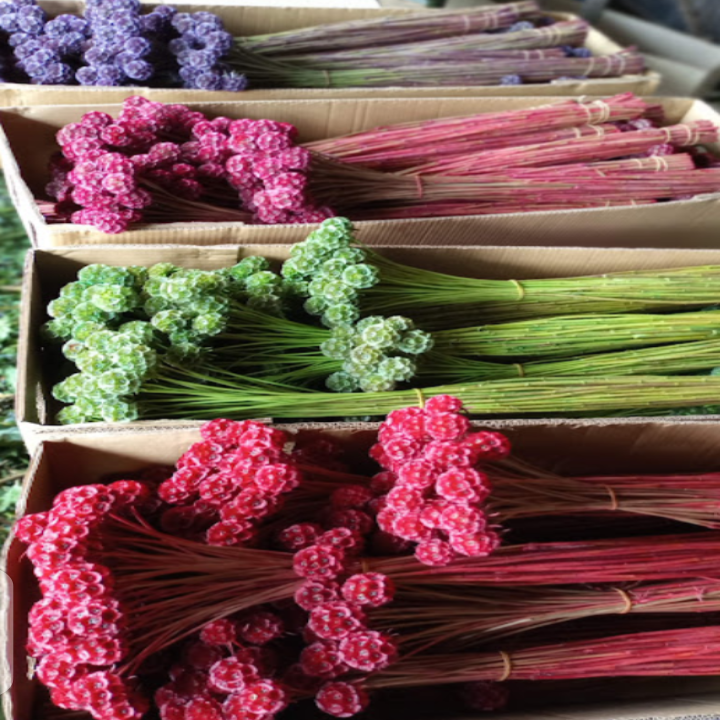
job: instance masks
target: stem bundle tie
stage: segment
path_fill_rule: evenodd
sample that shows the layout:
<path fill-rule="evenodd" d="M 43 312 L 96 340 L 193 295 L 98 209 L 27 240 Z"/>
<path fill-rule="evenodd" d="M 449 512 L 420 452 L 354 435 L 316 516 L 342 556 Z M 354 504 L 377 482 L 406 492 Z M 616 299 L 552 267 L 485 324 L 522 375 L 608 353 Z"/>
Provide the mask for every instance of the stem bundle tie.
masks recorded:
<path fill-rule="evenodd" d="M 331 78 L 331 73 L 328 69 L 323 69 L 322 71 L 325 77 L 326 83 L 326 87 L 328 88 L 332 87 Z"/>
<path fill-rule="evenodd" d="M 522 378 L 525 377 L 525 372 L 522 364 L 516 363 L 512 365 L 517 369 L 518 373 L 518 377 Z"/>
<path fill-rule="evenodd" d="M 461 16 L 463 23 L 463 30 L 467 35 L 471 30 L 471 24 L 470 19 L 468 15 L 465 14 Z M 497 28 L 499 21 L 499 17 L 495 16 L 492 21 L 494 25 L 493 29 Z"/>
<path fill-rule="evenodd" d="M 619 506 L 617 496 L 614 490 L 611 486 L 606 485 L 604 486 L 608 493 L 611 499 L 611 505 L 610 510 L 614 512 L 618 510 Z"/>
<path fill-rule="evenodd" d="M 630 613 L 633 607 L 633 603 L 631 598 L 628 593 L 620 588 L 613 588 L 616 592 L 620 594 L 625 604 L 623 609 L 618 613 L 622 615 Z"/>
<path fill-rule="evenodd" d="M 418 404 L 421 409 L 425 407 L 425 398 L 423 393 L 421 389 L 419 388 L 413 388 L 418 398 Z"/>
<path fill-rule="evenodd" d="M 523 285 L 517 280 L 512 279 L 508 281 L 515 285 L 518 290 L 519 296 L 517 301 L 522 301 L 525 297 L 526 294 Z"/>
<path fill-rule="evenodd" d="M 418 194 L 418 199 L 422 199 L 424 194 L 424 188 L 422 178 L 419 174 L 415 176 L 415 180 L 417 188 Z"/>
<path fill-rule="evenodd" d="M 601 100 L 596 100 L 589 104 L 582 104 L 588 115 L 588 124 L 601 124 L 606 122 L 610 119 L 611 113 L 611 108 L 609 104 Z M 594 118 L 594 111 L 599 110 L 599 117 Z"/>
<path fill-rule="evenodd" d="M 501 676 L 497 682 L 503 682 L 509 679 L 512 673 L 513 667 L 512 660 L 510 654 L 504 651 L 498 651 L 501 657 L 503 662 L 503 671 Z"/>

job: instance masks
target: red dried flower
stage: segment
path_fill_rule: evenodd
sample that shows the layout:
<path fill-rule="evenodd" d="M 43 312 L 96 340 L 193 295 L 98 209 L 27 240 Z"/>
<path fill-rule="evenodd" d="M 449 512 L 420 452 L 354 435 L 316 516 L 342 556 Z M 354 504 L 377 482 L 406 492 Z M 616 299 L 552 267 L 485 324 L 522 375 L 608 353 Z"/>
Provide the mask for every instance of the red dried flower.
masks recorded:
<path fill-rule="evenodd" d="M 323 685 L 316 696 L 316 704 L 319 709 L 330 715 L 343 718 L 350 717 L 363 711 L 369 705 L 369 699 L 367 695 L 359 686 L 346 682 L 331 682 Z"/>

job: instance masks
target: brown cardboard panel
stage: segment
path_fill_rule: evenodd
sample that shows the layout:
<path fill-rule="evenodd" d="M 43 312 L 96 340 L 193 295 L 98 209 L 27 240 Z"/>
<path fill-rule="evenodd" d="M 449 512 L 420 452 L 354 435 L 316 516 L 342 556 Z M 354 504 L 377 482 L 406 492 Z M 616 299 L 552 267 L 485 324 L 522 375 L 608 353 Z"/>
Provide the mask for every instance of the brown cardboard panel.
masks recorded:
<path fill-rule="evenodd" d="M 316 25 L 385 17 L 396 17 L 419 12 L 436 12 L 421 7 L 386 7 L 378 9 L 342 8 L 265 7 L 214 5 L 183 5 L 182 12 L 210 11 L 218 15 L 223 21 L 227 30 L 236 36 L 247 36 L 292 30 Z M 176 89 L 83 87 L 79 86 L 36 86 L 28 84 L 6 83 L 0 85 L 0 107 L 67 104 L 82 105 L 118 103 L 129 96 L 139 94 L 161 102 L 196 102 L 238 99 L 237 93 Z M 535 95 L 609 95 L 626 91 L 649 94 L 655 92 L 661 77 L 652 71 L 639 75 L 533 84 L 530 91 Z M 356 88 L 352 89 L 297 89 L 251 90 L 242 93 L 242 101 L 287 99 L 377 97 L 437 97 L 438 88 Z M 442 95 L 467 97 L 506 96 L 525 96 L 528 92 L 528 86 L 499 86 L 473 87 L 455 86 L 442 89 Z M 596 55 L 613 54 L 622 48 L 597 30 L 591 27 L 585 45 Z M 42 3 L 52 16 L 61 12 L 79 14 L 84 10 L 83 2 L 55 1 Z M 551 13 L 559 19 L 574 19 L 575 15 L 567 13 Z"/>
<path fill-rule="evenodd" d="M 413 220 L 361 221 L 357 226 L 368 229 L 368 237 L 374 244 L 459 245 L 496 244 L 521 245 L 611 245 L 625 247 L 677 247 L 680 235 L 684 246 L 717 247 L 720 212 L 720 193 L 656 205 Z M 299 225 L 252 226 L 241 223 L 191 223 L 149 224 L 112 237 L 86 226 L 46 224 L 35 205 L 33 194 L 41 195 L 47 179 L 46 162 L 55 147 L 54 135 L 59 127 L 80 117 L 89 107 L 76 106 L 40 106 L 0 111 L 4 136 L 0 135 L 0 151 L 12 198 L 34 243 L 43 247 L 115 243 L 216 245 L 226 243 L 271 244 L 296 242 L 305 237 L 308 227 Z M 302 142 L 399 122 L 508 110 L 545 104 L 545 98 L 450 98 L 376 99 L 356 98 L 344 100 L 289 100 L 198 104 L 192 106 L 210 114 L 256 118 L 269 117 L 297 124 Z M 660 98 L 669 123 L 704 118 L 720 123 L 720 116 L 700 101 L 684 98 Z M 118 113 L 118 106 L 93 106 L 114 113 Z M 719 144 L 712 149 L 720 153 Z"/>
<path fill-rule="evenodd" d="M 290 248 L 286 245 L 202 246 L 106 246 L 72 247 L 30 251 L 24 280 L 18 363 L 17 418 L 26 443 L 33 450 L 41 440 L 70 436 L 78 433 L 103 434 L 108 431 L 148 428 L 186 427 L 193 424 L 175 420 L 115 424 L 97 423 L 68 426 L 53 426 L 51 386 L 38 341 L 39 326 L 46 320 L 45 307 L 56 296 L 63 285 L 73 280 L 79 267 L 97 262 L 113 265 L 146 264 L 169 261 L 181 266 L 208 269 L 232 265 L 241 257 L 252 254 L 262 254 L 274 260 L 286 258 Z M 595 248 L 569 247 L 441 247 L 381 247 L 381 253 L 401 262 L 438 271 L 491 279 L 522 279 L 588 275 L 627 270 L 658 269 L 720 263 L 720 250 Z M 545 424 L 562 426 L 593 427 L 605 424 L 643 424 L 646 420 L 629 418 L 625 420 L 590 420 L 516 421 L 520 424 Z M 370 243 L 366 227 L 357 235 L 362 242 Z"/>
<path fill-rule="evenodd" d="M 551 426 L 503 427 L 511 439 L 517 456 L 566 472 L 603 472 L 622 473 L 640 470 L 657 472 L 716 470 L 720 468 L 720 425 L 712 422 L 659 423 L 646 422 L 634 426 L 612 425 L 580 428 Z M 172 464 L 199 435 L 197 428 L 165 429 L 79 434 L 71 438 L 44 443 L 37 452 L 24 482 L 19 514 L 43 511 L 48 508 L 55 495 L 65 487 L 99 481 L 105 473 L 129 472 L 151 464 Z M 563 707 L 561 692 L 558 706 L 499 715 L 483 714 L 487 720 L 638 720 L 717 718 L 720 713 L 720 688 L 716 678 L 663 678 L 603 682 L 595 692 L 588 691 L 586 704 Z M 3 652 L 14 657 L 13 689 L 3 698 L 7 720 L 42 720 L 35 702 L 40 693 L 38 682 L 27 680 L 24 650 L 27 612 L 37 597 L 37 584 L 18 542 L 10 539 L 5 552 L 5 567 L 15 586 L 15 612 L 12 618 L 13 643 L 3 637 Z M 365 453 L 373 439 L 375 425 L 359 424 L 343 430 L 334 425 L 281 425 L 293 434 L 318 426 L 349 439 L 359 454 Z"/>

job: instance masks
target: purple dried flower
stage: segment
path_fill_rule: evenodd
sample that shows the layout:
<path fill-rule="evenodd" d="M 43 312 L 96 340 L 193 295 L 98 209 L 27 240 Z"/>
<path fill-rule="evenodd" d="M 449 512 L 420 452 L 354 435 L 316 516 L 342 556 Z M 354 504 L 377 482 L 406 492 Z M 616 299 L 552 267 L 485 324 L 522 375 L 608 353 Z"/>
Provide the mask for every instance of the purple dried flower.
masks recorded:
<path fill-rule="evenodd" d="M 221 90 L 223 85 L 222 74 L 217 71 L 207 71 L 199 74 L 195 81 L 195 88 L 203 90 Z"/>
<path fill-rule="evenodd" d="M 138 35 L 141 31 L 141 24 L 138 15 L 125 11 L 123 12 L 117 13 L 113 16 L 112 23 L 118 32 L 125 35 Z"/>
<path fill-rule="evenodd" d="M 572 56 L 580 58 L 588 58 L 592 56 L 592 52 L 587 48 L 582 47 L 578 48 L 572 48 Z"/>
<path fill-rule="evenodd" d="M 234 42 L 233 36 L 229 32 L 223 31 L 214 31 L 206 35 L 204 39 L 207 48 L 222 55 L 226 54 L 232 49 Z"/>
<path fill-rule="evenodd" d="M 172 19 L 172 25 L 179 33 L 184 34 L 194 32 L 196 24 L 194 17 L 188 13 L 177 13 Z"/>
<path fill-rule="evenodd" d="M 244 90 L 247 88 L 248 84 L 247 78 L 243 75 L 239 75 L 233 72 L 223 75 L 222 80 L 222 89 L 231 92 L 239 92 Z"/>
<path fill-rule="evenodd" d="M 82 85 L 97 85 L 97 76 L 98 76 L 96 68 L 91 66 L 86 66 L 78 69 L 75 74 L 77 81 Z"/>
<path fill-rule="evenodd" d="M 183 63 L 200 70 L 211 70 L 220 58 L 220 54 L 207 49 L 202 50 L 195 50 L 188 53 Z"/>
<path fill-rule="evenodd" d="M 37 36 L 32 34 L 21 32 L 17 32 L 10 35 L 8 39 L 8 43 L 11 47 L 18 48 L 23 47 L 35 40 Z"/>
<path fill-rule="evenodd" d="M 104 86 L 117 86 L 121 85 L 124 79 L 123 72 L 116 65 L 106 64 L 97 67 L 97 80 L 96 84 Z"/>
<path fill-rule="evenodd" d="M 531 22 L 527 21 L 520 21 L 515 23 L 508 28 L 506 32 L 515 32 L 535 29 L 535 25 Z"/>
<path fill-rule="evenodd" d="M 145 81 L 149 80 L 154 75 L 154 68 L 152 64 L 140 59 L 134 59 L 122 65 L 123 70 L 128 77 L 134 80 Z"/>
<path fill-rule="evenodd" d="M 517 85 L 522 85 L 523 81 L 520 75 L 514 74 L 510 74 L 502 77 L 499 84 L 504 86 Z"/>
<path fill-rule="evenodd" d="M 18 21 L 17 13 L 8 13 L 6 14 L 0 15 L 0 29 L 8 33 L 13 33 L 17 32 L 21 30 Z"/>
<path fill-rule="evenodd" d="M 18 28 L 22 32 L 38 35 L 42 33 L 45 22 L 46 15 L 43 9 L 37 6 L 25 6 L 18 9 L 17 16 L 16 15 Z"/>
<path fill-rule="evenodd" d="M 43 84 L 69 84 L 71 81 L 73 76 L 72 69 L 66 63 L 56 62 L 46 66 L 45 71 L 45 76 L 47 80 L 43 80 Z"/>
<path fill-rule="evenodd" d="M 142 58 L 149 54 L 152 50 L 152 43 L 144 37 L 136 36 L 128 39 L 124 44 L 123 48 L 124 52 L 134 58 Z"/>

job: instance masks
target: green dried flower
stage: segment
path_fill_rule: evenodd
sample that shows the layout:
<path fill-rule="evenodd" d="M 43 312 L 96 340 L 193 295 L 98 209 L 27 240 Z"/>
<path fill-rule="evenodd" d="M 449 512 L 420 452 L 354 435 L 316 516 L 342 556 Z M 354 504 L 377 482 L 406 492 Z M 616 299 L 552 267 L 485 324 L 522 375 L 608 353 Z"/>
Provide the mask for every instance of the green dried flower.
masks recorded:
<path fill-rule="evenodd" d="M 320 350 L 323 355 L 334 360 L 347 360 L 351 355 L 355 345 L 349 340 L 332 337 L 320 344 Z"/>
<path fill-rule="evenodd" d="M 364 368 L 375 366 L 385 357 L 382 351 L 376 348 L 366 344 L 359 344 L 352 351 L 350 357 L 350 361 Z"/>
<path fill-rule="evenodd" d="M 400 333 L 415 329 L 414 321 L 409 318 L 402 316 L 391 316 L 385 319 L 385 322 Z"/>
<path fill-rule="evenodd" d="M 71 318 L 54 319 L 46 323 L 41 328 L 41 336 L 44 341 L 48 343 L 60 343 L 71 338 L 72 336 L 74 324 Z"/>
<path fill-rule="evenodd" d="M 340 280 L 336 280 L 327 282 L 324 289 L 323 296 L 332 303 L 351 303 L 357 300 L 357 292 L 351 287 Z"/>
<path fill-rule="evenodd" d="M 237 281 L 244 281 L 252 275 L 259 272 L 267 270 L 270 265 L 268 260 L 261 256 L 248 256 L 234 266 L 230 268 L 230 274 L 233 279 Z"/>
<path fill-rule="evenodd" d="M 68 297 L 61 297 L 51 301 L 47 306 L 47 314 L 53 318 L 72 318 L 75 309 L 78 304 L 76 300 Z"/>
<path fill-rule="evenodd" d="M 78 303 L 75 307 L 74 316 L 77 322 L 95 322 L 104 323 L 113 318 L 112 313 L 109 313 L 101 309 L 91 302 Z"/>
<path fill-rule="evenodd" d="M 379 349 L 386 350 L 396 347 L 400 340 L 401 334 L 390 325 L 383 320 L 383 321 L 370 325 L 364 328 L 360 335 L 362 342 Z"/>
<path fill-rule="evenodd" d="M 279 293 L 282 287 L 282 277 L 271 271 L 260 271 L 253 274 L 247 278 L 246 285 L 247 292 L 252 295 L 267 295 Z"/>
<path fill-rule="evenodd" d="M 370 288 L 377 284 L 380 279 L 378 270 L 374 266 L 367 264 L 362 263 L 346 267 L 342 275 L 342 279 L 345 284 L 357 289 L 365 289 Z"/>
<path fill-rule="evenodd" d="M 397 345 L 397 349 L 403 352 L 413 355 L 419 355 L 429 351 L 434 346 L 434 340 L 430 334 L 421 330 L 414 329 L 404 333 Z"/>
<path fill-rule="evenodd" d="M 175 310 L 165 310 L 155 314 L 150 321 L 153 326 L 158 330 L 169 335 L 185 331 L 188 327 L 189 323 L 186 317 L 182 312 Z"/>
<path fill-rule="evenodd" d="M 137 320 L 125 323 L 119 326 L 118 332 L 127 337 L 132 341 L 142 345 L 153 346 L 157 341 L 157 334 L 155 329 L 150 322 Z"/>
<path fill-rule="evenodd" d="M 339 260 L 345 263 L 345 265 L 352 265 L 362 263 L 366 260 L 366 254 L 362 249 L 354 247 L 347 247 L 336 250 L 333 256 L 336 260 Z"/>
<path fill-rule="evenodd" d="M 120 313 L 133 311 L 139 302 L 139 297 L 135 291 L 131 288 L 120 285 L 98 285 L 89 288 L 88 297 L 88 301 L 92 302 L 95 306 L 108 313 Z"/>
<path fill-rule="evenodd" d="M 84 376 L 80 373 L 76 373 L 69 376 L 59 383 L 54 386 L 52 392 L 53 396 L 59 401 L 68 404 L 74 402 L 77 398 L 85 393 L 84 382 Z"/>
<path fill-rule="evenodd" d="M 87 418 L 75 405 L 71 405 L 63 408 L 57 413 L 56 418 L 59 424 L 64 425 L 76 424 L 85 422 Z"/>
<path fill-rule="evenodd" d="M 322 321 L 325 326 L 332 328 L 339 326 L 347 326 L 352 325 L 358 320 L 360 313 L 356 306 L 348 303 L 340 303 L 329 306 L 322 316 Z"/>
<path fill-rule="evenodd" d="M 218 313 L 207 313 L 196 316 L 192 323 L 192 329 L 200 334 L 208 336 L 213 336 L 222 332 L 225 328 L 226 324 L 225 317 Z"/>
<path fill-rule="evenodd" d="M 378 372 L 371 372 L 366 375 L 361 377 L 359 381 L 360 389 L 365 392 L 383 392 L 395 390 L 395 382 Z"/>
<path fill-rule="evenodd" d="M 414 362 L 408 358 L 400 357 L 391 357 L 383 359 L 378 365 L 376 372 L 394 382 L 409 382 L 414 376 L 416 372 L 416 366 Z"/>
<path fill-rule="evenodd" d="M 169 277 L 179 269 L 174 264 L 167 262 L 163 263 L 158 263 L 150 267 L 147 272 L 149 278 L 158 278 Z"/>
<path fill-rule="evenodd" d="M 102 373 L 97 376 L 97 383 L 99 388 L 103 391 L 109 394 L 118 396 L 127 394 L 137 391 L 137 383 L 131 378 L 121 369 L 112 369 Z"/>
<path fill-rule="evenodd" d="M 129 422 L 137 420 L 139 416 L 139 410 L 136 403 L 119 400 L 105 403 L 100 407 L 100 414 L 104 422 Z"/>
<path fill-rule="evenodd" d="M 83 296 L 86 286 L 79 282 L 72 282 L 65 285 L 60 291 L 60 297 L 78 302 L 82 301 Z"/>
<path fill-rule="evenodd" d="M 357 378 L 343 371 L 339 371 L 330 375 L 326 380 L 326 387 L 333 392 L 345 393 L 356 392 L 359 388 L 359 383 Z"/>
<path fill-rule="evenodd" d="M 77 355 L 74 361 L 79 370 L 89 375 L 98 376 L 108 370 L 112 369 L 114 363 L 111 358 L 99 352 L 87 349 L 82 349 Z"/>
<path fill-rule="evenodd" d="M 107 329 L 106 325 L 102 323 L 89 321 L 91 322 L 80 322 L 75 325 L 72 332 L 73 339 L 78 341 L 83 342 L 92 334 L 96 332 L 102 331 Z"/>
<path fill-rule="evenodd" d="M 308 314 L 317 316 L 322 315 L 328 306 L 327 300 L 321 296 L 315 296 L 307 299 L 303 304 L 304 309 Z"/>
<path fill-rule="evenodd" d="M 320 275 L 332 279 L 341 279 L 343 272 L 347 267 L 347 263 L 333 255 L 333 257 L 323 262 L 319 270 Z"/>
<path fill-rule="evenodd" d="M 65 357 L 69 360 L 74 361 L 78 355 L 85 347 L 83 343 L 73 339 L 69 339 L 62 347 L 62 352 Z"/>

